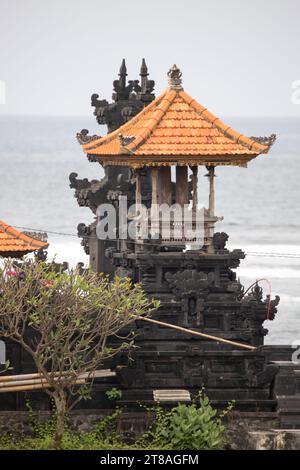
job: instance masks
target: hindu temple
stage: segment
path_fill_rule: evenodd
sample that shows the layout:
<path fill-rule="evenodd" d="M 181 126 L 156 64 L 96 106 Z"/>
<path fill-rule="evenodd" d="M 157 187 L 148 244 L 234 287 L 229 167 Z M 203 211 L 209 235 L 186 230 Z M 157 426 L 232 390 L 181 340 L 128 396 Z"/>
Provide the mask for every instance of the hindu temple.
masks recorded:
<path fill-rule="evenodd" d="M 118 79 L 113 82 L 113 103 L 99 99 L 99 95 L 92 95 L 92 104 L 98 124 L 107 124 L 108 132 L 106 136 L 90 135 L 85 128 L 76 136 L 88 161 L 100 164 L 105 172 L 102 180 L 78 179 L 76 172 L 70 175 L 70 187 L 74 189 L 79 205 L 90 207 L 95 217 L 90 225 L 79 224 L 78 232 L 93 269 L 108 274 L 130 277 L 135 282 L 140 282 L 147 293 L 161 302 L 154 319 L 186 329 L 182 331 L 136 320 L 136 348 L 131 358 L 119 357 L 111 365 L 117 373 L 115 384 L 123 389 L 121 403 L 134 408 L 137 401 L 152 403 L 163 400 L 166 404 L 181 400 L 189 401 L 203 387 L 215 406 L 223 406 L 227 400 L 235 400 L 237 410 L 280 414 L 281 423 L 296 426 L 300 417 L 295 417 L 300 395 L 299 367 L 290 363 L 290 347 L 264 346 L 264 338 L 268 331 L 264 326 L 265 319 L 275 319 L 279 297 L 263 296 L 262 289 L 257 282 L 248 292 L 239 281 L 236 270 L 246 254 L 240 249 L 229 250 L 225 247 L 229 236 L 215 227 L 223 218 L 215 212 L 215 178 L 218 167 L 226 165 L 247 167 L 248 163 L 258 157 L 265 159 L 277 137 L 273 134 L 269 137 L 247 137 L 224 123 L 187 93 L 183 87 L 182 73 L 176 65 L 169 69 L 167 89 L 155 99 L 154 92 L 154 81 L 148 79 L 148 70 L 144 59 L 140 71 L 140 80 L 127 81 L 127 69 L 123 59 Z M 193 228 L 198 204 L 198 187 L 202 185 L 197 174 L 200 166 L 206 167 L 209 184 L 207 207 L 203 208 L 203 230 L 200 238 L 195 241 L 195 230 L 190 237 L 183 233 L 181 224 L 171 220 L 171 230 L 165 237 L 163 229 L 166 214 L 158 209 L 159 205 L 187 207 L 191 215 L 189 222 Z M 101 239 L 97 236 L 97 226 L 101 218 L 97 209 L 102 203 L 110 203 L 119 211 L 121 196 L 126 198 L 128 204 L 135 204 L 135 239 L 121 239 L 119 226 L 115 231 L 115 238 Z M 223 339 L 217 342 L 190 334 L 190 329 Z M 103 386 L 99 384 L 98 405 L 104 406 Z M 141 221 L 146 229 L 147 237 L 141 236 Z M 230 345 L 225 341 L 239 343 L 239 347 Z"/>
<path fill-rule="evenodd" d="M 160 308 L 152 315 L 153 323 L 136 320 L 132 330 L 135 346 L 130 355 L 121 353 L 104 366 L 114 371 L 110 376 L 93 384 L 92 400 L 79 404 L 88 412 L 106 410 L 112 407 L 105 392 L 115 386 L 122 391 L 116 404 L 127 407 L 128 415 L 128 430 L 144 426 L 140 403 L 152 405 L 158 402 L 170 407 L 179 402 L 189 402 L 203 388 L 214 406 L 221 408 L 233 399 L 237 411 L 253 418 L 268 421 L 280 428 L 300 428 L 300 365 L 291 360 L 293 349 L 289 346 L 264 346 L 264 339 L 268 332 L 264 324 L 266 319 L 275 320 L 280 296 L 264 295 L 258 281 L 249 289 L 244 289 L 236 271 L 246 255 L 241 249 L 227 249 L 228 234 L 222 231 L 222 214 L 216 214 L 215 203 L 218 195 L 214 184 L 219 166 L 246 166 L 257 158 L 268 158 L 276 137 L 247 137 L 220 120 L 184 90 L 182 73 L 175 64 L 167 74 L 167 87 L 158 97 L 154 92 L 155 84 L 143 58 L 138 79 L 129 81 L 125 60 L 121 64 L 119 76 L 113 83 L 113 93 L 111 102 L 94 93 L 90 98 L 97 124 L 107 126 L 107 135 L 89 135 L 87 128 L 76 134 L 84 156 L 95 165 L 95 178 L 90 181 L 71 172 L 69 179 L 79 205 L 90 208 L 92 215 L 90 225 L 78 224 L 78 235 L 94 271 L 131 278 L 134 283 L 139 282 L 148 295 L 160 301 Z M 46 395 L 38 392 L 2 394 L 1 409 L 24 410 L 27 397 L 41 409 L 50 409 Z M 46 246 L 0 223 L 0 243 L 12 236 L 20 241 L 5 244 L 10 257 L 13 250 L 43 250 Z M 8 344 L 8 351 L 15 373 L 32 372 L 32 364 L 19 347 Z M 106 216 L 103 206 L 114 208 L 117 222 L 108 237 L 100 237 L 98 229 Z M 199 209 L 198 192 L 207 191 L 197 171 L 204 166 L 208 183 L 207 206 Z M 132 236 L 124 236 L 120 215 L 124 199 L 127 207 L 125 225 L 132 228 Z M 105 175 L 99 179 L 102 166 Z M 175 217 L 175 208 L 182 217 Z"/>

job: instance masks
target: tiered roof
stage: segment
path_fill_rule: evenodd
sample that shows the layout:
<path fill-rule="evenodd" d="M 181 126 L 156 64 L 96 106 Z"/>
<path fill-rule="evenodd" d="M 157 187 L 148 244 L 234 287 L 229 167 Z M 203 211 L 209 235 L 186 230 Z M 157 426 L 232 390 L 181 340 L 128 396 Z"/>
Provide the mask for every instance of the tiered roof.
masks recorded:
<path fill-rule="evenodd" d="M 41 241 L 31 237 L 25 234 L 10 226 L 5 222 L 0 220 L 0 257 L 21 257 L 31 252 L 38 250 L 46 249 L 49 245 L 47 242 Z"/>
<path fill-rule="evenodd" d="M 95 160 L 104 165 L 122 165 L 136 167 L 146 166 L 177 165 L 231 165 L 246 166 L 249 161 L 263 153 L 267 153 L 275 139 L 273 135 L 269 138 L 249 138 L 225 124 L 184 91 L 181 84 L 181 73 L 177 67 L 173 66 L 169 73 L 169 88 L 133 118 L 115 131 L 102 138 L 94 136 L 89 140 L 85 133 L 85 140 L 81 140 L 82 148 L 91 160 Z"/>

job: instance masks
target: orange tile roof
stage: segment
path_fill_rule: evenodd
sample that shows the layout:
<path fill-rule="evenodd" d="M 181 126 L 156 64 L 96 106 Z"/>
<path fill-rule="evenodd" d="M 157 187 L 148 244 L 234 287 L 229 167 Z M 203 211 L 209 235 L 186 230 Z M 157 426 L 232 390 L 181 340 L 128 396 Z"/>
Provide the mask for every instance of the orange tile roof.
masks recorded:
<path fill-rule="evenodd" d="M 136 116 L 116 130 L 104 137 L 94 138 L 86 143 L 82 143 L 83 150 L 91 158 L 99 161 L 104 165 L 122 164 L 135 167 L 142 166 L 177 164 L 218 165 L 237 165 L 246 166 L 248 161 L 269 150 L 270 145 L 258 142 L 253 138 L 249 138 L 234 130 L 224 123 L 191 97 L 180 86 L 168 89 L 146 107 Z"/>
<path fill-rule="evenodd" d="M 32 238 L 19 231 L 0 220 L 0 256 L 7 257 L 9 256 L 14 257 L 19 257 L 36 250 L 46 249 L 49 245 L 48 243 Z"/>

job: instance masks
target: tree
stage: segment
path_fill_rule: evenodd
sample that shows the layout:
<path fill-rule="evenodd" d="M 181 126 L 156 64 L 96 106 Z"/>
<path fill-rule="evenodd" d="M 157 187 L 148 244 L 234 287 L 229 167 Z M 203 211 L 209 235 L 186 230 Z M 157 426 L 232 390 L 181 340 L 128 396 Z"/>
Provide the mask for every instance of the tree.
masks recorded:
<path fill-rule="evenodd" d="M 134 284 L 128 279 L 116 277 L 111 283 L 106 276 L 97 274 L 88 270 L 81 274 L 76 269 L 65 272 L 56 272 L 54 266 L 40 261 L 28 262 L 16 268 L 10 259 L 0 269 L 0 337 L 7 337 L 18 343 L 32 357 L 38 372 L 51 387 L 42 389 L 55 401 L 57 420 L 53 444 L 56 449 L 60 447 L 63 435 L 65 416 L 91 388 L 94 371 L 102 365 L 104 360 L 131 346 L 133 338 L 129 335 L 118 342 L 114 341 L 112 346 L 107 343 L 108 338 L 116 336 L 120 329 L 134 321 L 136 317 L 149 314 L 159 304 L 155 301 L 149 300 L 138 284 Z M 78 381 L 82 375 L 86 373 L 91 380 L 80 387 Z"/>

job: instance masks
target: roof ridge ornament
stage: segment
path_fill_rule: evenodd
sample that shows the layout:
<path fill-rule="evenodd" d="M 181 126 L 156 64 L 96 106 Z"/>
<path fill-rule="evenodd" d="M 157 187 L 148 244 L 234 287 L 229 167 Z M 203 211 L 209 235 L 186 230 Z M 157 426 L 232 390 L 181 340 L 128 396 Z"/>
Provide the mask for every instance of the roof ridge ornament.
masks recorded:
<path fill-rule="evenodd" d="M 121 133 L 119 133 L 118 136 L 119 142 L 121 147 L 125 147 L 131 143 L 135 140 L 135 136 L 125 136 Z"/>
<path fill-rule="evenodd" d="M 266 136 L 260 137 L 251 136 L 250 139 L 256 142 L 266 146 L 271 147 L 275 142 L 277 137 L 276 134 L 271 134 L 270 136 Z"/>
<path fill-rule="evenodd" d="M 95 140 L 97 140 L 101 138 L 101 136 L 95 134 L 93 135 L 89 135 L 89 130 L 85 129 L 82 129 L 81 131 L 76 134 L 77 141 L 82 145 L 89 143 Z"/>
<path fill-rule="evenodd" d="M 183 90 L 182 83 L 182 73 L 175 63 L 170 69 L 167 74 L 169 78 L 168 77 L 169 89 L 170 89 L 178 91 Z"/>

